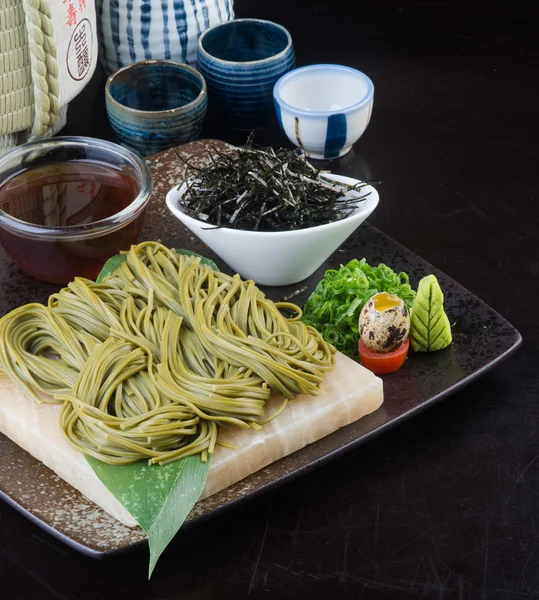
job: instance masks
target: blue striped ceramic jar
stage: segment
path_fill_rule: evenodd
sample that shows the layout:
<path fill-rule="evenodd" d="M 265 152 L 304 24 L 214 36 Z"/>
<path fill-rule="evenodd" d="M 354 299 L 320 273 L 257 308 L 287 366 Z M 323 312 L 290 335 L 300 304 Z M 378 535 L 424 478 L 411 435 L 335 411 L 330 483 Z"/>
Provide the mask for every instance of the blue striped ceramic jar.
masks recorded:
<path fill-rule="evenodd" d="M 194 65 L 196 62 L 198 38 L 203 31 L 220 23 L 234 18 L 233 0 L 97 0 L 97 14 L 100 49 L 99 56 L 101 64 L 109 74 L 129 64 L 146 59 L 160 59 L 173 60 Z"/>
<path fill-rule="evenodd" d="M 231 127 L 241 129 L 254 129 L 267 125 L 274 117 L 272 92 L 275 82 L 294 67 L 295 59 L 291 36 L 285 28 L 272 22 L 256 19 L 239 19 L 218 25 L 209 29 L 200 36 L 198 46 L 198 68 L 205 78 L 208 86 L 209 104 L 210 111 L 222 116 Z"/>
<path fill-rule="evenodd" d="M 109 77 L 105 87 L 106 107 L 109 120 L 119 142 L 123 145 L 145 156 L 182 144 L 200 137 L 207 106 L 207 94 L 205 80 L 196 69 L 187 65 L 170 61 L 153 61 L 139 62 L 125 67 Z"/>
<path fill-rule="evenodd" d="M 332 159 L 345 155 L 365 131 L 369 123 L 373 109 L 374 87 L 369 77 L 360 71 L 346 66 L 329 64 L 320 64 L 299 68 L 283 76 L 276 84 L 274 90 L 275 109 L 279 122 L 289 139 L 295 144 L 301 147 L 309 157 L 320 159 Z"/>

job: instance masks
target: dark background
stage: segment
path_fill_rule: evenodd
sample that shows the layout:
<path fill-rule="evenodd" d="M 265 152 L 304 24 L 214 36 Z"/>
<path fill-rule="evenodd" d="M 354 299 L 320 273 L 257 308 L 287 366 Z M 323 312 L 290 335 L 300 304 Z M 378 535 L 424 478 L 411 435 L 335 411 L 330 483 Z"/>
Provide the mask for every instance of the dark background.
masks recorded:
<path fill-rule="evenodd" d="M 181 534 L 162 558 L 150 583 L 146 581 L 147 555 L 143 552 L 100 563 L 71 551 L 3 503 L 0 507 L 0 598 L 202 600 L 217 598 L 304 598 L 401 599 L 408 598 L 521 600 L 539 598 L 539 376 L 538 194 L 539 184 L 539 22 L 534 3 L 385 2 L 349 0 L 236 0 L 236 15 L 273 19 L 288 28 L 294 39 L 298 65 L 321 62 L 348 64 L 369 74 L 375 85 L 375 109 L 367 132 L 337 167 L 342 173 L 382 180 L 380 205 L 370 221 L 465 286 L 512 322 L 523 333 L 523 345 L 512 358 L 472 385 L 387 435 L 262 498 Z M 71 105 L 66 133 L 110 137 L 103 105 L 103 75 L 98 71 L 92 83 Z M 287 144 L 284 135 L 274 126 L 257 134 L 259 143 Z M 243 135 L 227 132 L 217 123 L 208 122 L 206 134 L 238 143 Z"/>

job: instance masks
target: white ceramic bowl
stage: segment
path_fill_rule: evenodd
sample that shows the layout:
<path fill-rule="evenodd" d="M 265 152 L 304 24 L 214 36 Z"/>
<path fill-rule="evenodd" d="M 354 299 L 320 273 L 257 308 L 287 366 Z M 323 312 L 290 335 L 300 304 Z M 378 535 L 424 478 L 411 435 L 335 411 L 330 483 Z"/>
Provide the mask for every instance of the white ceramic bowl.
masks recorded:
<path fill-rule="evenodd" d="M 248 231 L 225 228 L 211 228 L 211 225 L 188 216 L 179 205 L 179 201 L 186 189 L 186 184 L 169 190 L 166 199 L 167 205 L 171 212 L 234 270 L 246 279 L 251 279 L 261 285 L 280 286 L 294 284 L 307 278 L 329 257 L 376 208 L 379 198 L 377 191 L 371 186 L 366 186 L 361 189 L 361 195 L 371 192 L 364 201 L 360 202 L 354 213 L 342 220 L 319 226 L 293 231 L 271 232 Z M 331 174 L 330 179 L 352 185 L 358 183 L 357 179 Z"/>
<path fill-rule="evenodd" d="M 274 86 L 274 104 L 279 122 L 290 140 L 295 144 L 303 148 L 308 156 L 319 159 L 330 159 L 345 155 L 364 132 L 370 120 L 373 105 L 374 87 L 372 81 L 363 73 L 355 69 L 340 65 L 320 64 L 300 68 L 292 71 L 280 78 Z"/>

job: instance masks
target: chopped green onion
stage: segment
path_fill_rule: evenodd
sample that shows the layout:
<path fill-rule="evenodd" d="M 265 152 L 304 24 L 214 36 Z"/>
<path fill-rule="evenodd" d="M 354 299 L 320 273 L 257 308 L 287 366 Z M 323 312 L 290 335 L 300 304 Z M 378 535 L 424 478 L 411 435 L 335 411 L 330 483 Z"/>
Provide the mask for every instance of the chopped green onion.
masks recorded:
<path fill-rule="evenodd" d="M 415 297 L 415 291 L 410 287 L 408 274 L 402 272 L 397 274 L 389 267 L 383 264 L 373 267 L 368 264 L 365 259 L 359 260 L 354 259 L 337 270 L 328 270 L 305 305 L 302 319 L 305 323 L 314 327 L 322 334 L 325 340 L 331 343 L 340 351 L 352 358 L 357 358 L 359 335 L 358 321 L 361 310 L 370 297 L 380 292 L 386 292 L 401 297 L 410 311 Z"/>

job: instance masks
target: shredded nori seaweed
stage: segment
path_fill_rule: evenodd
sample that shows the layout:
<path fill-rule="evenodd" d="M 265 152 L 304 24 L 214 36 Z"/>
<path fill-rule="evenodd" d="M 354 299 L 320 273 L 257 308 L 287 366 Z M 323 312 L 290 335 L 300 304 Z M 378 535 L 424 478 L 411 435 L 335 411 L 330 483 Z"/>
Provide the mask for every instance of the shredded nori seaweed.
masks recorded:
<path fill-rule="evenodd" d="M 353 186 L 333 181 L 326 177 L 327 171 L 319 170 L 309 163 L 301 151 L 295 150 L 254 147 L 251 134 L 245 146 L 229 152 L 213 149 L 208 163 L 202 168 L 194 165 L 188 159 L 185 177 L 187 188 L 179 203 L 183 210 L 190 216 L 207 223 L 209 228 L 218 227 L 259 231 L 288 231 L 318 226 L 343 219 L 350 215 L 371 192 L 357 193 L 369 183 L 361 182 Z"/>

